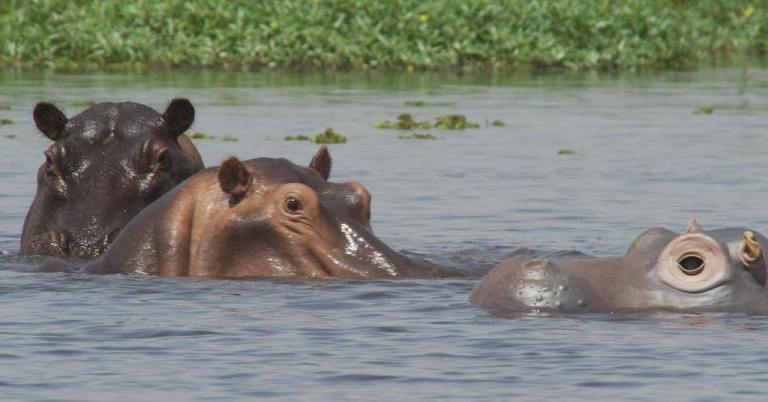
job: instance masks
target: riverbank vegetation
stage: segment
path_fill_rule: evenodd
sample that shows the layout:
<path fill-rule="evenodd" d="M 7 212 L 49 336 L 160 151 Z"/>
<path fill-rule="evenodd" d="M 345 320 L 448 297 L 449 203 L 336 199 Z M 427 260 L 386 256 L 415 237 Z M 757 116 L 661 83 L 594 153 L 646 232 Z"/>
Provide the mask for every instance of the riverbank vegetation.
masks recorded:
<path fill-rule="evenodd" d="M 715 57 L 729 56 L 737 53 L 764 54 L 768 48 L 768 1 L 712 0 L 691 1 L 681 0 L 386 0 L 267 0 L 256 2 L 248 0 L 148 0 L 128 1 L 11 0 L 0 2 L 0 64 L 15 66 L 42 66 L 71 68 L 117 66 L 182 66 L 240 68 L 263 67 L 444 69 L 482 67 L 517 68 L 552 68 L 626 70 L 685 67 Z"/>

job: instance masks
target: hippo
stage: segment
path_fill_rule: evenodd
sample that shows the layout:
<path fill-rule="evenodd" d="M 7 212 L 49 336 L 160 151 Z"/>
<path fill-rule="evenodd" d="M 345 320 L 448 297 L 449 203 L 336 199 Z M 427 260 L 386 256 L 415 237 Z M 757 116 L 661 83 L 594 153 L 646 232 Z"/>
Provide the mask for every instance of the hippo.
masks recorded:
<path fill-rule="evenodd" d="M 81 267 L 80 272 L 96 274 L 137 274 L 223 278 L 267 278 L 344 279 L 426 277 L 441 275 L 441 270 L 424 262 L 416 262 L 394 251 L 375 236 L 371 228 L 371 194 L 358 182 L 336 183 L 328 181 L 331 168 L 331 158 L 327 148 L 321 147 L 306 168 L 280 158 L 259 158 L 241 161 L 235 157 L 228 158 L 219 167 L 203 170 L 160 198 L 141 212 L 127 225 L 107 251 L 97 259 Z M 59 271 L 54 263 L 43 267 L 43 271 Z"/>
<path fill-rule="evenodd" d="M 616 313 L 652 311 L 697 312 L 712 311 L 760 313 L 768 311 L 768 293 L 766 289 L 766 259 L 763 251 L 767 245 L 765 236 L 747 228 L 731 228 L 706 231 L 693 219 L 682 234 L 658 227 L 649 229 L 636 238 L 626 254 L 622 257 L 560 261 L 511 257 L 492 269 L 471 292 L 470 302 L 499 311 L 519 312 L 570 313 L 579 312 Z"/>
<path fill-rule="evenodd" d="M 144 105 L 131 102 L 95 104 L 70 119 L 53 104 L 45 102 L 37 103 L 33 115 L 37 128 L 53 142 L 44 152 L 45 161 L 37 171 L 37 192 L 26 216 L 20 243 L 20 254 L 24 256 L 38 255 L 80 259 L 91 259 L 101 254 L 116 237 L 120 230 L 140 211 L 163 194 L 204 167 L 199 153 L 188 137 L 183 134 L 193 123 L 195 111 L 188 99 L 172 99 L 162 114 Z"/>

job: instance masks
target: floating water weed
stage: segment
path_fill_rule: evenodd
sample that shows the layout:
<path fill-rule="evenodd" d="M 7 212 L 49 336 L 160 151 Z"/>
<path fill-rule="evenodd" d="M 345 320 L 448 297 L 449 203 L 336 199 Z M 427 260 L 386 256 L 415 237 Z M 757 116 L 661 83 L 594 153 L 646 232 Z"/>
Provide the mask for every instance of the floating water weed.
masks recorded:
<path fill-rule="evenodd" d="M 194 139 L 202 139 L 206 140 L 215 139 L 216 137 L 210 134 L 205 133 L 201 132 L 194 132 L 190 134 L 189 133 L 189 138 Z"/>
<path fill-rule="evenodd" d="M 427 134 L 415 133 L 414 134 L 406 135 L 398 135 L 398 139 L 407 140 L 435 140 L 438 138 L 431 134 L 425 133 Z"/>
<path fill-rule="evenodd" d="M 450 115 L 442 115 L 436 117 L 436 122 L 434 126 L 435 128 L 446 129 L 456 129 L 479 128 L 480 124 L 468 121 L 464 115 L 456 114 Z"/>
<path fill-rule="evenodd" d="M 412 115 L 407 113 L 403 113 L 398 116 L 396 122 L 386 121 L 380 122 L 375 125 L 376 128 L 385 129 L 398 129 L 402 130 L 419 129 L 428 129 L 432 128 L 432 124 L 428 122 L 418 122 L 413 119 Z"/>
<path fill-rule="evenodd" d="M 286 136 L 283 140 L 290 141 L 313 141 L 313 139 L 308 136 L 304 135 L 294 135 L 290 136 Z"/>
<path fill-rule="evenodd" d="M 332 128 L 328 128 L 324 133 L 316 135 L 314 138 L 314 142 L 317 144 L 338 144 L 347 142 L 346 136 L 340 134 L 335 132 Z"/>

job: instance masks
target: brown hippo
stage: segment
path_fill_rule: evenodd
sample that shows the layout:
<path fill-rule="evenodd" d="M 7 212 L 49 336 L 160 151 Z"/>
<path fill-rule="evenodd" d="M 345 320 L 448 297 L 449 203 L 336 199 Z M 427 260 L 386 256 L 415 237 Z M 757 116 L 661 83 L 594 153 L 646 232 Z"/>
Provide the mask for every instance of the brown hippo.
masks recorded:
<path fill-rule="evenodd" d="M 518 312 L 633 312 L 647 310 L 768 312 L 768 292 L 766 288 L 766 260 L 763 251 L 767 245 L 765 237 L 751 230 L 734 228 L 705 231 L 693 219 L 684 234 L 679 234 L 663 228 L 651 228 L 636 238 L 624 257 L 565 261 L 531 260 L 515 257 L 506 260 L 492 270 L 472 291 L 469 302 L 500 310 Z"/>
<path fill-rule="evenodd" d="M 173 99 L 163 114 L 139 103 L 98 103 L 69 119 L 53 104 L 42 102 L 36 105 L 33 114 L 36 125 L 43 134 L 54 142 L 44 153 L 45 161 L 38 170 L 37 192 L 25 220 L 20 247 L 21 255 L 45 255 L 61 257 L 90 258 L 97 257 L 116 236 L 119 230 L 141 210 L 177 184 L 203 168 L 202 160 L 195 147 L 183 133 L 193 123 L 195 111 L 187 99 Z"/>
<path fill-rule="evenodd" d="M 83 268 L 86 273 L 135 273 L 169 276 L 192 276 L 226 278 L 260 277 L 327 278 L 390 278 L 435 276 L 438 272 L 434 267 L 418 264 L 391 249 L 373 234 L 370 224 L 371 194 L 358 182 L 336 183 L 327 181 L 331 167 L 331 159 L 326 147 L 322 147 L 315 155 L 308 167 L 299 166 L 285 159 L 259 158 L 242 162 L 234 157 L 225 160 L 220 167 L 203 170 L 162 197 L 144 210 L 126 226 L 106 253 Z M 43 270 L 58 270 L 50 265 Z"/>

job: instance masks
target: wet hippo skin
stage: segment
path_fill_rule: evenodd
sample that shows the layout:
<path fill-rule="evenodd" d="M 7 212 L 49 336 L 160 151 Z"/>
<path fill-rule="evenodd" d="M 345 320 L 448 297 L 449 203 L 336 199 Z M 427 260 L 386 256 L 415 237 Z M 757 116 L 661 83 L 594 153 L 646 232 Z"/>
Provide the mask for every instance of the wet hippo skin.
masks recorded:
<path fill-rule="evenodd" d="M 489 272 L 473 290 L 469 302 L 497 310 L 517 312 L 632 312 L 654 310 L 683 311 L 719 311 L 768 312 L 768 294 L 766 283 L 765 237 L 750 229 L 736 228 L 705 231 L 692 219 L 683 235 L 663 228 L 651 228 L 636 238 L 625 256 L 613 258 L 554 261 L 514 257 L 506 260 Z"/>
<path fill-rule="evenodd" d="M 232 156 L 218 167 L 202 171 L 162 197 L 139 214 L 123 231 L 104 255 L 84 267 L 86 273 L 135 273 L 169 276 L 190 276 L 228 278 L 279 277 L 322 279 L 335 278 L 384 278 L 427 277 L 443 274 L 438 268 L 413 261 L 391 249 L 374 235 L 370 225 L 371 194 L 358 182 L 334 183 L 327 180 L 331 170 L 331 159 L 326 147 L 322 147 L 307 167 L 299 166 L 285 159 L 259 158 L 241 162 Z M 48 270 L 56 270 L 55 265 L 49 265 Z"/>
<path fill-rule="evenodd" d="M 53 142 L 44 153 L 45 161 L 38 170 L 36 195 L 26 216 L 20 244 L 20 253 L 27 256 L 36 255 L 89 259 L 100 255 L 115 238 L 121 229 L 141 210 L 177 184 L 204 167 L 197 149 L 183 133 L 194 121 L 194 108 L 187 99 L 173 99 L 162 114 L 146 106 L 132 102 L 95 104 L 69 120 L 54 104 L 42 102 L 35 107 L 33 114 L 38 129 Z"/>

